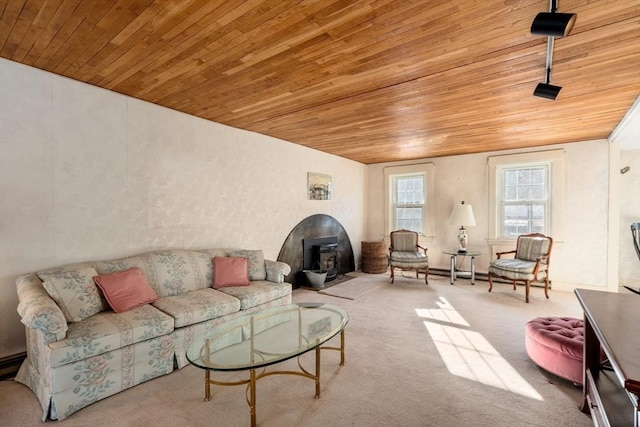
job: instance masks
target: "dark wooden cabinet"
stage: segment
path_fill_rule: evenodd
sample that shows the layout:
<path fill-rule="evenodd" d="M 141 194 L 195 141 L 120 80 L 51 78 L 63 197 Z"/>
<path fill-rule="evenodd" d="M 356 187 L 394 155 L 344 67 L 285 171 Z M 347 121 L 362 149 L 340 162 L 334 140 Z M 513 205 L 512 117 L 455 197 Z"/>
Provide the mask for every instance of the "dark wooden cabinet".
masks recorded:
<path fill-rule="evenodd" d="M 635 295 L 576 289 L 575 293 L 584 311 L 584 399 L 581 411 L 591 414 L 595 426 L 611 426 L 640 427 L 640 296 Z M 601 350 L 606 354 L 606 361 L 601 363 Z"/>

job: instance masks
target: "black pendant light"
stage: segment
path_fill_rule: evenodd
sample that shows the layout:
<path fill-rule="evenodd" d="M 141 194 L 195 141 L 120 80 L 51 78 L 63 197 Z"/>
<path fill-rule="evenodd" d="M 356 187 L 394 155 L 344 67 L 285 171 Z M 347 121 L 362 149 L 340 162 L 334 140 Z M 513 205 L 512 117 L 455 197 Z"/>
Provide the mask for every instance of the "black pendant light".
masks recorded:
<path fill-rule="evenodd" d="M 557 13 L 552 8 L 552 12 L 540 12 L 535 18 L 531 26 L 531 33 L 533 34 L 557 37 L 564 37 L 568 35 L 575 23 L 577 15 L 572 13 Z"/>
<path fill-rule="evenodd" d="M 551 85 L 550 81 L 554 42 L 554 37 L 563 37 L 569 34 L 575 23 L 577 15 L 570 13 L 557 13 L 557 0 L 550 0 L 550 12 L 543 12 L 538 14 L 531 25 L 531 34 L 547 35 L 547 51 L 545 73 L 545 83 L 539 83 L 535 89 L 533 95 L 548 99 L 555 100 L 561 90 L 560 86 Z"/>
<path fill-rule="evenodd" d="M 534 91 L 534 96 L 555 100 L 561 88 L 560 86 L 557 86 L 546 83 L 539 83 L 536 87 Z"/>

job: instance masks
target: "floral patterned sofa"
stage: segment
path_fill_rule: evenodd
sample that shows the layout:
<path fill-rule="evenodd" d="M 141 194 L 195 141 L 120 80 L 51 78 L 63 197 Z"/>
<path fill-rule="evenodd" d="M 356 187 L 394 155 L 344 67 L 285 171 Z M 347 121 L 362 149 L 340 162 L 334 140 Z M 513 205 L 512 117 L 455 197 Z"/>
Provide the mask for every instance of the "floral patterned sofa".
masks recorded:
<path fill-rule="evenodd" d="M 79 263 L 20 276 L 16 281 L 19 300 L 18 311 L 26 328 L 27 357 L 15 379 L 28 386 L 37 396 L 43 409 L 43 421 L 48 418 L 61 420 L 92 403 L 138 384 L 187 366 L 186 350 L 195 337 L 230 319 L 265 308 L 291 303 L 291 285 L 283 280 L 290 271 L 288 264 L 264 259 L 261 251 L 220 249 L 194 250 L 173 249 L 147 253 L 122 259 Z M 129 269 L 142 272 L 156 299 L 123 312 L 114 312 L 92 278 Z M 229 286 L 213 290 L 213 257 L 247 258 L 248 286 Z"/>

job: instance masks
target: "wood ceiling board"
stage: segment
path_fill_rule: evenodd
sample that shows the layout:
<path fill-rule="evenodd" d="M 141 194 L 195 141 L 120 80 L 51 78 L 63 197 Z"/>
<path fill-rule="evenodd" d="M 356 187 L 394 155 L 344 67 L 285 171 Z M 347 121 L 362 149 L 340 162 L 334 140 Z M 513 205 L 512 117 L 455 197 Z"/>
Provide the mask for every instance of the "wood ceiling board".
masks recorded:
<path fill-rule="evenodd" d="M 606 138 L 617 125 L 640 92 L 640 7 L 638 0 L 592 1 L 562 0 L 559 11 L 578 13 L 577 23 L 569 36 L 555 40 L 552 83 L 564 87 L 555 102 L 531 96 L 536 84 L 545 78 L 546 38 L 529 34 L 531 19 L 549 5 L 537 0 L 396 1 L 392 0 L 247 0 L 119 0 L 11 0 L 0 2 L 0 56 L 213 121 L 265 134 L 365 163 L 371 163 L 529 147 Z"/>

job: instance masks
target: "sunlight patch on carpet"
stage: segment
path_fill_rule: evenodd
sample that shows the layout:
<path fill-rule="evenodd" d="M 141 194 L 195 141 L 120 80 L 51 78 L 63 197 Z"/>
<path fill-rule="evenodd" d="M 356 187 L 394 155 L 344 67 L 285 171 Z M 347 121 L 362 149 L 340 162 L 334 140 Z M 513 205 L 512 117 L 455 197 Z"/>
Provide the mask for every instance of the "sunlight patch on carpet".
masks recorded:
<path fill-rule="evenodd" d="M 429 319 L 465 326 L 470 326 L 466 320 L 457 312 L 445 298 L 439 297 L 440 301 L 435 301 L 439 308 L 435 309 L 415 309 L 418 316 Z"/>
<path fill-rule="evenodd" d="M 424 321 L 425 326 L 429 333 L 440 355 L 451 374 L 465 378 L 541 401 L 544 399 L 499 353 L 480 333 L 447 324 L 470 326 L 464 319 L 442 296 L 437 304 L 441 308 L 435 309 L 416 309 L 417 314 L 421 317 L 429 319 Z"/>

